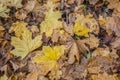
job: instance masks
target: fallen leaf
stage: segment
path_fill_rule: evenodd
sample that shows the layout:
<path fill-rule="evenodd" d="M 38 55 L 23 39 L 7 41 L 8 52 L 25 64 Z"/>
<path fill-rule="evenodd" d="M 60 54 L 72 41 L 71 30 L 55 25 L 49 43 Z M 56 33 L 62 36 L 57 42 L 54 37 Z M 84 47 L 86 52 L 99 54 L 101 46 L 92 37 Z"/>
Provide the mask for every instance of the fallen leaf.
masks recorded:
<path fill-rule="evenodd" d="M 89 36 L 88 34 L 89 30 L 87 27 L 83 26 L 78 22 L 75 22 L 75 23 L 74 27 L 73 32 L 78 36 L 90 37 Z"/>
<path fill-rule="evenodd" d="M 13 37 L 15 36 L 12 36 L 11 41 L 11 45 L 12 45 L 16 48 L 10 52 L 18 57 L 19 57 L 19 56 L 23 58 L 30 52 L 36 49 L 41 46 L 42 42 L 41 40 L 42 36 L 40 35 L 36 36 L 33 40 L 32 37 L 32 33 L 25 27 L 24 26 L 24 30 L 21 34 L 21 38 L 20 38 L 17 36 Z"/>
<path fill-rule="evenodd" d="M 38 73 L 37 72 L 33 72 L 29 74 L 28 74 L 25 80 L 38 80 Z"/>
<path fill-rule="evenodd" d="M 115 41 L 111 42 L 110 44 L 111 44 L 113 48 L 120 49 L 120 38 L 116 38 Z"/>
<path fill-rule="evenodd" d="M 108 48 L 97 48 L 92 54 L 93 57 L 98 56 L 106 56 L 106 57 L 110 55 L 110 52 Z"/>
<path fill-rule="evenodd" d="M 78 46 L 79 51 L 84 54 L 88 52 L 87 51 L 89 52 L 89 48 L 85 45 L 85 40 L 77 40 L 76 42 Z"/>
<path fill-rule="evenodd" d="M 75 43 L 77 42 L 73 42 L 69 52 L 68 54 L 69 56 L 68 62 L 69 64 L 73 64 L 75 61 L 76 59 L 79 63 L 80 59 L 80 55 L 77 44 Z"/>
<path fill-rule="evenodd" d="M 0 3 L 1 3 L 7 7 L 7 6 L 11 7 L 20 8 L 24 5 L 22 5 L 22 0 L 3 0 L 5 1 L 1 0 Z"/>
<path fill-rule="evenodd" d="M 88 37 L 85 41 L 85 43 L 89 45 L 91 49 L 96 48 L 99 46 L 99 39 L 93 35 L 91 34 L 90 33 L 89 39 Z"/>
<path fill-rule="evenodd" d="M 93 5 L 94 5 L 100 0 L 89 0 L 89 3 Z"/>
<path fill-rule="evenodd" d="M 0 26 L 0 37 L 3 37 L 4 31 L 5 30 L 3 26 Z"/>
<path fill-rule="evenodd" d="M 13 23 L 9 30 L 9 33 L 15 32 L 15 36 L 20 37 L 23 32 L 25 29 L 27 25 L 28 24 L 22 21 L 18 22 L 18 21 L 14 23 Z"/>
<path fill-rule="evenodd" d="M 47 72 L 52 70 L 52 71 L 56 70 L 56 69 L 58 66 L 57 60 L 63 55 L 64 55 L 64 52 L 65 48 L 62 44 L 62 46 L 55 46 L 51 48 L 50 46 L 43 46 L 43 49 L 42 50 L 44 54 L 43 56 L 39 55 L 36 55 L 33 59 L 34 62 L 38 64 L 43 64 L 43 70 L 42 70 L 46 75 Z"/>
<path fill-rule="evenodd" d="M 108 34 L 112 34 L 112 32 L 115 32 L 116 36 L 120 37 L 120 26 L 119 28 L 120 23 L 118 22 L 120 22 L 120 18 L 116 16 L 112 16 L 114 17 L 107 17 L 106 20 L 106 29 L 108 33 Z"/>
<path fill-rule="evenodd" d="M 64 24 L 64 30 L 71 35 L 74 35 L 73 30 L 74 26 L 72 24 L 68 25 L 65 23 Z"/>
<path fill-rule="evenodd" d="M 40 24 L 40 28 L 41 34 L 45 33 L 47 37 L 50 37 L 52 35 L 53 31 L 53 29 L 58 29 L 63 28 L 62 23 L 61 21 L 58 21 L 59 17 L 60 19 L 62 14 L 58 11 L 53 11 L 53 7 L 54 7 L 52 3 L 50 1 L 49 5 L 52 5 L 49 10 L 45 13 L 45 21 L 44 21 Z"/>
<path fill-rule="evenodd" d="M 15 14 L 15 16 L 17 19 L 24 20 L 27 16 L 27 12 L 25 10 L 21 9 L 22 10 L 18 10 Z"/>
<path fill-rule="evenodd" d="M 10 11 L 8 8 L 1 3 L 0 4 L 0 16 L 3 17 L 8 17 L 7 13 Z"/>
<path fill-rule="evenodd" d="M 34 8 L 36 3 L 36 0 L 28 0 L 26 4 L 25 3 L 24 8 L 27 12 L 31 12 Z"/>
<path fill-rule="evenodd" d="M 85 15 L 87 16 L 77 14 L 76 16 L 77 18 L 76 22 L 79 22 L 81 26 L 85 27 L 89 29 L 89 32 L 94 32 L 92 33 L 98 34 L 99 32 L 99 27 L 97 22 L 93 16 L 93 15 L 89 13 L 88 15 Z"/>
<path fill-rule="evenodd" d="M 114 75 L 110 75 L 106 73 L 102 73 L 104 74 L 93 75 L 91 76 L 92 80 L 118 80 L 116 76 Z"/>
<path fill-rule="evenodd" d="M 67 2 L 70 4 L 72 4 L 76 1 L 74 0 L 67 0 Z"/>
<path fill-rule="evenodd" d="M 115 1 L 110 0 L 106 0 L 109 2 L 108 8 L 110 9 L 114 9 L 118 11 L 119 13 L 120 11 L 120 4 L 119 0 L 113 0 Z"/>
<path fill-rule="evenodd" d="M 39 31 L 38 27 L 33 25 L 31 26 L 27 26 L 31 28 L 29 29 L 33 32 L 31 33 L 38 33 Z"/>

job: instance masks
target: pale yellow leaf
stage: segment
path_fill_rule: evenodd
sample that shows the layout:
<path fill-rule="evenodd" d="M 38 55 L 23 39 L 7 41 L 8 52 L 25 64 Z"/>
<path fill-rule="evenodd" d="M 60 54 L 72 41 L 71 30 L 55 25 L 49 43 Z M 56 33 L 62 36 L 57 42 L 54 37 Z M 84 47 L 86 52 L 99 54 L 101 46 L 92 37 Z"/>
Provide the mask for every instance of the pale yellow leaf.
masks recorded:
<path fill-rule="evenodd" d="M 23 58 L 30 52 L 36 49 L 41 46 L 42 42 L 41 40 L 42 36 L 40 35 L 36 36 L 33 40 L 32 37 L 32 33 L 25 27 L 24 31 L 23 32 L 22 34 L 21 32 L 21 38 L 20 38 L 16 36 L 14 36 L 16 37 L 12 36 L 11 41 L 11 46 L 12 44 L 15 48 L 15 49 L 11 51 L 11 53 L 17 56 L 19 56 Z"/>
<path fill-rule="evenodd" d="M 26 23 L 22 21 L 21 22 L 17 22 L 13 23 L 9 30 L 9 33 L 14 32 L 15 32 L 15 36 L 20 37 L 21 33 L 22 34 L 26 27 L 27 23 Z"/>
<path fill-rule="evenodd" d="M 58 29 L 63 28 L 62 23 L 61 21 L 58 21 L 59 17 L 60 19 L 62 14 L 58 11 L 53 11 L 53 7 L 55 7 L 51 4 L 53 3 L 49 4 L 51 3 L 48 4 L 51 5 L 50 10 L 49 8 L 48 12 L 45 13 L 45 21 L 44 21 L 40 24 L 40 28 L 41 34 L 44 33 L 45 33 L 47 37 L 50 37 L 52 35 L 53 31 L 53 29 Z"/>

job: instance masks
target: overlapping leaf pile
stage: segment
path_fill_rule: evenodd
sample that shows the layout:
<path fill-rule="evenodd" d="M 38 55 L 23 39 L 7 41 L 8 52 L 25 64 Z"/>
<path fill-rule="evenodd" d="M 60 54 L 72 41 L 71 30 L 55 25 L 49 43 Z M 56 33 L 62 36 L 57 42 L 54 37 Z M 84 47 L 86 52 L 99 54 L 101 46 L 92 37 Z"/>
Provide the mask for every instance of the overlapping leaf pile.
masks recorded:
<path fill-rule="evenodd" d="M 118 0 L 87 0 L 43 0 L 45 1 L 39 0 L 0 0 L 0 80 L 120 80 L 120 34 L 120 6 L 119 8 L 120 1 Z"/>

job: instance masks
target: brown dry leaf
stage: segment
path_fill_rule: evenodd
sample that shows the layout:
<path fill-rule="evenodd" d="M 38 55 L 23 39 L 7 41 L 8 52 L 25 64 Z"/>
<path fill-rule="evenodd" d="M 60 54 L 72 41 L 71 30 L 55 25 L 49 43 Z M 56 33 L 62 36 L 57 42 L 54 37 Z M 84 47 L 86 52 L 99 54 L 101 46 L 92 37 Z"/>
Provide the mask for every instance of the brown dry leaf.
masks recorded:
<path fill-rule="evenodd" d="M 94 5 L 100 0 L 89 0 L 89 3 L 93 5 Z"/>
<path fill-rule="evenodd" d="M 63 25 L 64 25 L 64 30 L 71 35 L 74 35 L 73 31 L 73 27 L 74 28 L 72 24 L 68 24 L 68 26 L 65 22 Z"/>
<path fill-rule="evenodd" d="M 0 71 L 6 73 L 7 73 L 7 69 L 8 65 L 7 64 L 5 65 L 1 67 L 0 66 Z"/>
<path fill-rule="evenodd" d="M 50 80 L 44 76 L 39 75 L 38 80 Z"/>
<path fill-rule="evenodd" d="M 106 73 L 102 73 L 104 74 L 92 75 L 91 78 L 93 80 L 117 80 L 119 79 L 115 76 L 117 75 L 110 75 Z"/>
<path fill-rule="evenodd" d="M 85 40 L 77 40 L 76 42 L 78 46 L 78 48 L 80 52 L 85 54 L 88 50 L 89 52 L 89 48 L 85 45 Z"/>
<path fill-rule="evenodd" d="M 15 13 L 15 17 L 18 19 L 23 20 L 27 17 L 27 12 L 24 10 L 22 9 L 20 10 Z"/>
<path fill-rule="evenodd" d="M 108 47 L 104 48 L 98 48 L 94 51 L 93 51 L 92 55 L 93 57 L 100 56 L 104 56 L 114 58 L 118 58 L 118 56 L 116 52 L 116 50 L 112 49 L 112 51 L 110 51 Z"/>
<path fill-rule="evenodd" d="M 113 59 L 112 58 L 107 56 L 108 57 L 104 56 L 99 56 L 101 55 L 94 57 L 91 58 L 88 65 L 87 66 L 89 71 L 92 71 L 88 73 L 95 73 L 93 72 L 97 73 L 92 69 L 96 68 L 98 72 L 109 72 L 114 65 L 113 64 Z"/>
<path fill-rule="evenodd" d="M 118 11 L 119 13 L 120 11 L 120 1 L 118 0 L 107 0 L 109 3 L 108 8 L 110 9 L 114 9 Z"/>
<path fill-rule="evenodd" d="M 21 63 L 16 60 L 17 61 L 10 61 L 12 67 L 14 71 L 15 71 L 25 66 L 26 64 Z"/>
<path fill-rule="evenodd" d="M 91 67 L 87 68 L 88 72 L 94 74 L 98 74 L 100 71 L 100 67 L 98 66 L 94 66 L 96 67 Z"/>
<path fill-rule="evenodd" d="M 98 47 L 99 43 L 99 39 L 93 35 L 91 34 L 90 33 L 90 37 L 86 39 L 86 44 L 87 44 L 91 47 L 89 48 L 94 48 Z"/>
<path fill-rule="evenodd" d="M 120 38 L 116 38 L 114 42 L 111 43 L 112 47 L 115 48 L 120 49 Z"/>
<path fill-rule="evenodd" d="M 106 29 L 109 35 L 110 34 L 113 32 L 115 32 L 116 36 L 120 37 L 120 25 L 119 27 L 120 23 L 120 18 L 116 16 L 112 16 L 114 17 L 107 17 L 106 20 Z"/>
<path fill-rule="evenodd" d="M 109 48 L 97 48 L 92 54 L 93 57 L 100 56 L 109 56 L 110 54 Z"/>
<path fill-rule="evenodd" d="M 31 12 L 34 8 L 36 4 L 36 0 L 28 0 L 26 4 L 25 3 L 24 8 L 27 12 Z"/>
<path fill-rule="evenodd" d="M 0 37 L 3 37 L 4 31 L 5 30 L 3 26 L 0 26 Z"/>
<path fill-rule="evenodd" d="M 33 25 L 32 26 L 28 26 L 30 29 L 32 33 L 38 33 L 39 32 L 39 28 L 37 26 Z"/>
<path fill-rule="evenodd" d="M 54 42 L 58 42 L 58 40 L 60 36 L 59 30 L 55 30 L 53 31 L 52 40 Z"/>
<path fill-rule="evenodd" d="M 75 41 L 72 43 L 72 47 L 71 47 L 68 55 L 69 55 L 68 63 L 71 64 L 73 64 L 75 61 L 76 59 L 79 63 L 80 58 L 80 54 L 78 48 L 78 47 Z"/>
<path fill-rule="evenodd" d="M 68 4 L 73 4 L 75 1 L 76 0 L 67 0 Z"/>
<path fill-rule="evenodd" d="M 37 72 L 33 72 L 29 74 L 28 74 L 25 80 L 38 80 L 38 72 L 36 71 Z"/>
<path fill-rule="evenodd" d="M 51 38 L 53 42 L 60 42 L 58 43 L 63 44 L 70 40 L 71 36 L 66 32 L 63 30 L 61 30 L 55 29 Z"/>
<path fill-rule="evenodd" d="M 0 31 L 1 31 L 5 30 L 3 26 L 0 26 Z"/>

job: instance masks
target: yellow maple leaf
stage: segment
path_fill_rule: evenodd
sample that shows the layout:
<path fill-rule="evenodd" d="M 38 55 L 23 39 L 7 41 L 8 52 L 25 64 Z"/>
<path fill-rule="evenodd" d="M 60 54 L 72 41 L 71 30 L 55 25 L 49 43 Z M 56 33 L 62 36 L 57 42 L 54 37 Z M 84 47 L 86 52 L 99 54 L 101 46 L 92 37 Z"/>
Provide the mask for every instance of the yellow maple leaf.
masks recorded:
<path fill-rule="evenodd" d="M 63 28 L 62 23 L 62 22 L 57 20 L 60 18 L 61 18 L 61 13 L 58 11 L 53 11 L 53 7 L 54 7 L 52 3 L 53 2 L 49 2 L 50 10 L 49 8 L 48 12 L 45 13 L 45 21 L 43 21 L 40 25 L 41 34 L 45 32 L 46 36 L 49 37 L 52 35 L 53 31 L 53 29 L 62 28 Z M 51 5 L 51 6 L 50 7 L 50 5 Z"/>
<path fill-rule="evenodd" d="M 57 61 L 64 53 L 65 48 L 62 44 L 62 46 L 55 46 L 51 48 L 50 46 L 43 46 L 43 49 L 42 50 L 44 54 L 43 56 L 37 55 L 33 58 L 33 61 L 37 63 L 38 64 L 42 64 L 45 66 L 43 67 L 45 71 L 49 71 L 52 70 L 52 69 L 57 67 L 58 66 Z"/>
<path fill-rule="evenodd" d="M 78 22 L 75 22 L 74 29 L 73 30 L 76 35 L 79 36 L 89 37 L 88 33 L 89 31 L 89 29 L 87 27 L 83 26 Z"/>
<path fill-rule="evenodd" d="M 26 23 L 22 21 L 18 22 L 13 23 L 11 27 L 10 28 L 9 33 L 13 32 L 14 31 L 15 32 L 15 36 L 20 37 L 21 33 L 22 34 L 26 27 L 27 23 Z"/>
<path fill-rule="evenodd" d="M 32 37 L 32 32 L 30 32 L 25 26 L 23 33 L 21 33 L 20 37 L 21 35 L 20 39 L 17 35 L 16 37 L 12 36 L 11 41 L 11 46 L 12 44 L 15 48 L 15 49 L 11 51 L 11 53 L 17 56 L 19 56 L 23 58 L 30 52 L 41 46 L 42 42 L 41 40 L 42 36 L 40 35 L 36 36 L 33 40 Z"/>

